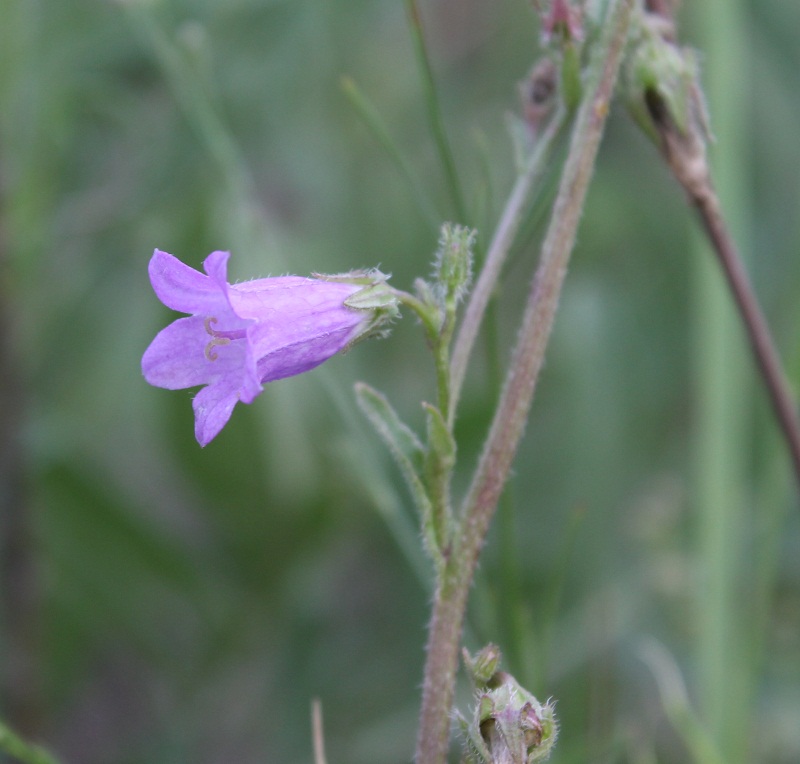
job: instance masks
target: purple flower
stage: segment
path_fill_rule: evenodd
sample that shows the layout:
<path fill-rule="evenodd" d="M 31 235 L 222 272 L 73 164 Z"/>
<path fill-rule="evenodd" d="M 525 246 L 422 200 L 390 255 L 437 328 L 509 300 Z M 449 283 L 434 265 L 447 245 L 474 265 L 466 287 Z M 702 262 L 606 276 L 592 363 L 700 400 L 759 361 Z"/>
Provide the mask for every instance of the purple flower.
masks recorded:
<path fill-rule="evenodd" d="M 266 278 L 230 285 L 227 280 L 228 252 L 215 251 L 204 260 L 205 275 L 187 266 L 172 255 L 156 249 L 149 265 L 150 280 L 157 296 L 167 307 L 191 315 L 176 320 L 157 335 L 142 357 L 142 373 L 150 384 L 172 390 L 204 385 L 193 399 L 196 438 L 202 447 L 211 441 L 228 421 L 236 402 L 250 403 L 261 393 L 263 383 L 306 372 L 375 330 L 382 321 L 396 314 L 396 301 L 382 274 L 376 271 L 333 277 L 306 278 L 294 276 Z"/>

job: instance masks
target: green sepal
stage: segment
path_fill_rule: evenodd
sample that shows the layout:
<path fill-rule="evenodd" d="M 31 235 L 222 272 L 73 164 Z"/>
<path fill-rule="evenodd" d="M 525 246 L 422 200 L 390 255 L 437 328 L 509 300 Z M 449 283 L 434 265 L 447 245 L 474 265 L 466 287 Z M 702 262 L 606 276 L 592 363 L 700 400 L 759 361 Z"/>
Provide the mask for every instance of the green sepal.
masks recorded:
<path fill-rule="evenodd" d="M 460 713 L 456 712 L 455 717 L 464 742 L 464 760 L 465 764 L 492 764 L 492 755 L 481 736 L 477 731 L 474 725 L 470 724 Z"/>
<path fill-rule="evenodd" d="M 371 286 L 387 282 L 392 274 L 385 274 L 375 267 L 371 269 L 359 269 L 337 274 L 324 274 L 316 272 L 312 272 L 311 276 L 316 279 L 337 283 L 347 283 L 367 286 Z"/>
<path fill-rule="evenodd" d="M 359 406 L 388 447 L 404 478 L 420 515 L 424 542 L 428 551 L 438 568 L 443 564 L 439 544 L 434 531 L 433 514 L 433 506 L 422 477 L 425 466 L 425 449 L 416 434 L 402 422 L 395 410 L 384 395 L 365 383 L 359 381 L 355 386 L 356 397 Z"/>
<path fill-rule="evenodd" d="M 395 294 L 386 288 L 383 284 L 365 287 L 344 300 L 344 304 L 351 308 L 362 310 L 387 309 L 392 313 L 397 313 L 397 299 Z"/>
<path fill-rule="evenodd" d="M 384 278 L 367 285 L 344 300 L 345 305 L 352 308 L 362 310 L 381 310 L 394 317 L 398 314 L 398 297 L 393 288 L 388 285 Z"/>

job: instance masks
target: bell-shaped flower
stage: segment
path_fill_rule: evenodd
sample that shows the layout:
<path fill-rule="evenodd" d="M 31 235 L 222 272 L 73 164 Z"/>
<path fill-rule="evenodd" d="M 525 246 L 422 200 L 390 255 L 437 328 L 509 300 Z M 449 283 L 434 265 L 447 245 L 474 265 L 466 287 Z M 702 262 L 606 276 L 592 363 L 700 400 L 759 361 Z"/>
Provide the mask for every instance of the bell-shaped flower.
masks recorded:
<path fill-rule="evenodd" d="M 203 447 L 212 440 L 227 422 L 237 401 L 250 404 L 262 391 L 264 383 L 309 371 L 365 336 L 377 333 L 381 324 L 397 314 L 397 300 L 384 275 L 377 271 L 308 278 L 294 276 L 272 277 L 232 284 L 227 281 L 228 252 L 215 251 L 204 260 L 205 275 L 165 252 L 156 249 L 149 265 L 149 277 L 157 296 L 168 308 L 191 315 L 177 319 L 157 335 L 142 357 L 142 371 L 149 384 L 173 390 L 203 385 L 193 400 L 196 439 Z"/>

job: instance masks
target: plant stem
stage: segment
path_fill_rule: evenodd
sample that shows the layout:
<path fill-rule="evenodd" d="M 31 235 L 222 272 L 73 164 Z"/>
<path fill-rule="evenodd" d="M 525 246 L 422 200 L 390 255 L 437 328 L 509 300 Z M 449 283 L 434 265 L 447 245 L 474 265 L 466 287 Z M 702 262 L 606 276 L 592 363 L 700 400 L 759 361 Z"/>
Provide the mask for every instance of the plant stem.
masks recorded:
<path fill-rule="evenodd" d="M 422 83 L 425 90 L 429 118 L 433 137 L 436 143 L 440 159 L 458 222 L 467 225 L 467 213 L 451 147 L 444 126 L 432 68 L 425 43 L 422 22 L 416 0 L 405 0 L 416 54 L 422 75 Z"/>
<path fill-rule="evenodd" d="M 611 0 L 603 31 L 592 56 L 584 98 L 579 109 L 549 228 L 542 249 L 541 261 L 536 273 L 503 392 L 484 450 L 461 514 L 452 553 L 438 582 L 428 642 L 422 707 L 415 764 L 444 764 L 447 755 L 449 724 L 458 659 L 458 652 L 468 595 L 477 561 L 523 431 L 556 309 L 560 292 L 613 91 L 628 29 L 633 0 Z"/>
<path fill-rule="evenodd" d="M 754 356 L 765 385 L 779 425 L 785 437 L 796 478 L 800 485 L 800 428 L 793 398 L 766 320 L 750 283 L 747 273 L 722 213 L 719 197 L 713 184 L 705 150 L 705 143 L 698 127 L 692 126 L 684 133 L 679 130 L 656 94 L 649 93 L 648 104 L 651 115 L 661 137 L 661 150 L 675 177 L 698 212 L 705 231 L 725 275 L 749 339 Z"/>
<path fill-rule="evenodd" d="M 449 738 L 449 728 L 458 661 L 458 654 L 470 582 L 460 578 L 459 571 L 461 567 L 456 557 L 450 557 L 437 584 L 428 638 L 426 663 L 423 686 L 423 699 L 415 760 L 416 764 L 442 764 L 446 762 Z"/>
<path fill-rule="evenodd" d="M 403 177 L 408 187 L 410 195 L 420 214 L 434 230 L 438 230 L 441 218 L 426 188 L 419 180 L 409 162 L 390 134 L 388 129 L 376 108 L 350 77 L 343 77 L 340 82 L 342 90 L 356 112 Z"/>
<path fill-rule="evenodd" d="M 449 422 L 452 426 L 463 381 L 471 352 L 476 340 L 485 313 L 511 246 L 517 233 L 533 189 L 569 116 L 566 108 L 559 108 L 550 121 L 545 131 L 536 143 L 523 172 L 518 177 L 506 204 L 487 253 L 480 275 L 475 284 L 463 315 L 453 349 L 451 364 L 450 415 Z"/>
<path fill-rule="evenodd" d="M 739 254 L 722 215 L 718 198 L 712 187 L 706 193 L 692 199 L 733 294 L 778 422 L 786 440 L 796 479 L 800 482 L 800 434 L 794 402 L 766 320 L 753 291 Z"/>
<path fill-rule="evenodd" d="M 597 70 L 578 114 L 549 229 L 542 247 L 541 260 L 535 276 L 506 383 L 476 475 L 465 503 L 464 514 L 465 546 L 475 562 L 501 493 L 526 422 L 538 374 L 541 368 L 585 197 L 606 118 L 624 44 L 633 0 L 618 0 L 609 10 L 605 29 L 594 58 Z"/>

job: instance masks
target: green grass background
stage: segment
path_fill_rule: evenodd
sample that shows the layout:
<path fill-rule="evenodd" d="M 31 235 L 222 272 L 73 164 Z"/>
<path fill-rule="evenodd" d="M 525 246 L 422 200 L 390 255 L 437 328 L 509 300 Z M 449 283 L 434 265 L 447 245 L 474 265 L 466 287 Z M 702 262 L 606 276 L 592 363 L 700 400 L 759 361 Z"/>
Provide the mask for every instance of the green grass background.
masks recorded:
<path fill-rule="evenodd" d="M 365 343 L 308 375 L 271 384 L 252 406 L 239 406 L 222 434 L 204 450 L 194 443 L 190 393 L 151 389 L 140 376 L 140 354 L 171 315 L 152 294 L 145 266 L 155 246 L 197 267 L 213 249 L 230 249 L 234 279 L 380 265 L 401 289 L 428 273 L 439 222 L 455 215 L 436 153 L 403 2 L 396 0 L 153 0 L 1 0 L 0 5 L 0 335 L 4 616 L 0 636 L 5 718 L 73 764 L 311 762 L 310 698 L 322 699 L 330 764 L 388 764 L 412 759 L 430 585 L 408 501 L 397 472 L 354 406 L 352 384 L 360 378 L 385 391 L 410 423 L 423 426 L 419 401 L 434 397 L 434 378 L 420 328 L 406 315 L 386 341 Z M 509 669 L 535 694 L 556 697 L 563 731 L 553 762 L 797 762 L 800 758 L 800 512 L 786 457 L 737 323 L 691 214 L 652 147 L 619 107 L 610 120 L 532 416 L 505 502 L 489 539 L 471 602 L 467 645 L 498 641 Z M 683 38 L 702 50 L 721 193 L 795 387 L 800 380 L 800 45 L 800 5 L 782 0 L 703 0 L 682 9 Z M 505 113 L 518 110 L 515 87 L 538 56 L 538 25 L 525 0 L 428 0 L 420 3 L 443 112 L 469 211 L 484 248 L 514 177 Z M 462 490 L 487 428 L 546 217 L 538 207 L 515 250 L 467 381 L 458 426 Z M 376 109 L 417 180 L 410 186 L 342 93 L 341 77 L 350 76 Z"/>

